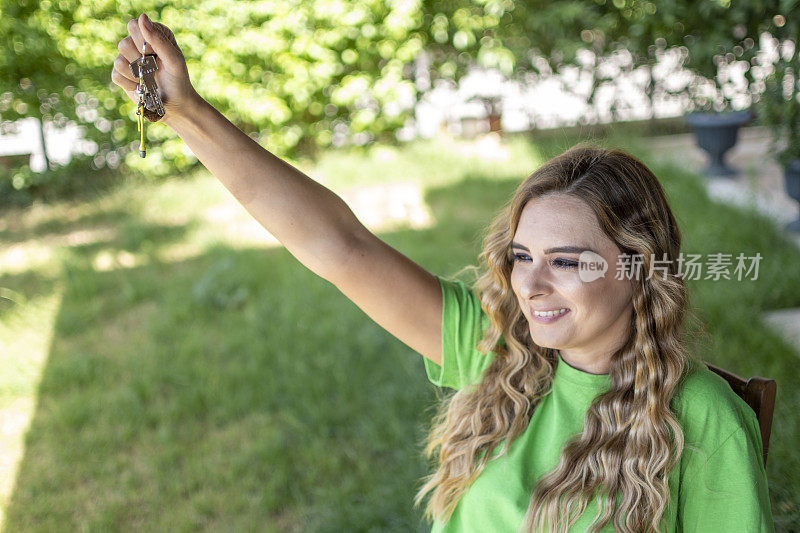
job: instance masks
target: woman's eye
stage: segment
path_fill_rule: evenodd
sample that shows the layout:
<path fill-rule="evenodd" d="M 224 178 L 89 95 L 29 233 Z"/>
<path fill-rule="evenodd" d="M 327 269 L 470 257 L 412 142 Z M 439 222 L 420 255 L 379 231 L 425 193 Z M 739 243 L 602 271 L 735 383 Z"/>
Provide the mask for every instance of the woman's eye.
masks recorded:
<path fill-rule="evenodd" d="M 578 262 L 560 258 L 558 258 L 552 261 L 553 266 L 558 267 L 556 268 L 570 269 L 578 267 Z"/>
<path fill-rule="evenodd" d="M 561 258 L 558 258 L 550 262 L 554 267 L 564 269 L 572 269 L 578 267 L 578 262 Z M 512 262 L 528 262 L 531 258 L 526 254 L 517 253 L 511 255 Z"/>

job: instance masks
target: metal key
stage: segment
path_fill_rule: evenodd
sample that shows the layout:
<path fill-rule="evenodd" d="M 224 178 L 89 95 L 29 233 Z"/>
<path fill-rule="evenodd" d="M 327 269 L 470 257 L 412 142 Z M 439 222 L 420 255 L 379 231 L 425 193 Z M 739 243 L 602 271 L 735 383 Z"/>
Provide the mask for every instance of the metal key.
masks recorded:
<path fill-rule="evenodd" d="M 146 90 L 144 97 L 145 108 L 157 114 L 159 118 L 165 114 L 165 112 L 154 77 L 154 73 L 158 69 L 155 54 L 147 54 L 136 60 L 129 65 L 134 76 L 142 80 Z"/>

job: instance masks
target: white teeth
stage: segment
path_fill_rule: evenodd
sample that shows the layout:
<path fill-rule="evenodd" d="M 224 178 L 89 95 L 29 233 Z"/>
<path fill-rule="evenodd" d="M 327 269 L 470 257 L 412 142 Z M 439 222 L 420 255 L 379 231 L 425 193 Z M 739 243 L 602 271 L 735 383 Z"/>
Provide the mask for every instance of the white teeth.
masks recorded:
<path fill-rule="evenodd" d="M 563 309 L 553 311 L 549 311 L 545 312 L 534 311 L 534 315 L 536 316 L 543 317 L 550 317 L 562 314 L 568 310 L 565 308 L 561 308 Z"/>

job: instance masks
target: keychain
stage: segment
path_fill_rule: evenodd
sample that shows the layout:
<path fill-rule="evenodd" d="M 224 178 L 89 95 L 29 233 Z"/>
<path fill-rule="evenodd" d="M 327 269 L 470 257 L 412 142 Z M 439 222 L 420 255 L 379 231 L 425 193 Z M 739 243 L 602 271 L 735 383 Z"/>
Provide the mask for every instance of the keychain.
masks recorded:
<path fill-rule="evenodd" d="M 142 57 L 130 63 L 130 67 L 133 75 L 140 80 L 135 93 L 138 97 L 137 114 L 138 130 L 140 134 L 139 154 L 143 159 L 146 155 L 145 140 L 145 127 L 144 118 L 151 122 L 156 122 L 164 116 L 165 112 L 154 77 L 154 73 L 158 69 L 155 54 L 146 54 L 147 43 L 143 42 Z"/>
<path fill-rule="evenodd" d="M 143 111 L 144 103 L 144 92 L 140 77 L 140 83 L 136 90 L 136 94 L 140 98 L 137 107 L 137 128 L 140 133 L 140 140 L 139 153 L 141 158 L 146 157 L 146 150 L 144 140 L 145 135 L 144 132 Z"/>

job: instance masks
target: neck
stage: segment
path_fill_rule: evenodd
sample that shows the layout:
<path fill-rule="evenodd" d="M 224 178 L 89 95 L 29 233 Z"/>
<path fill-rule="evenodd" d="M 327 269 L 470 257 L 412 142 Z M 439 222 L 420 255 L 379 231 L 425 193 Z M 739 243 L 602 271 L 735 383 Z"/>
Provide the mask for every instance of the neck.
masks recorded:
<path fill-rule="evenodd" d="M 609 355 L 592 359 L 577 357 L 570 353 L 559 350 L 562 360 L 570 366 L 587 373 L 596 374 L 609 374 L 610 358 L 610 353 Z"/>

